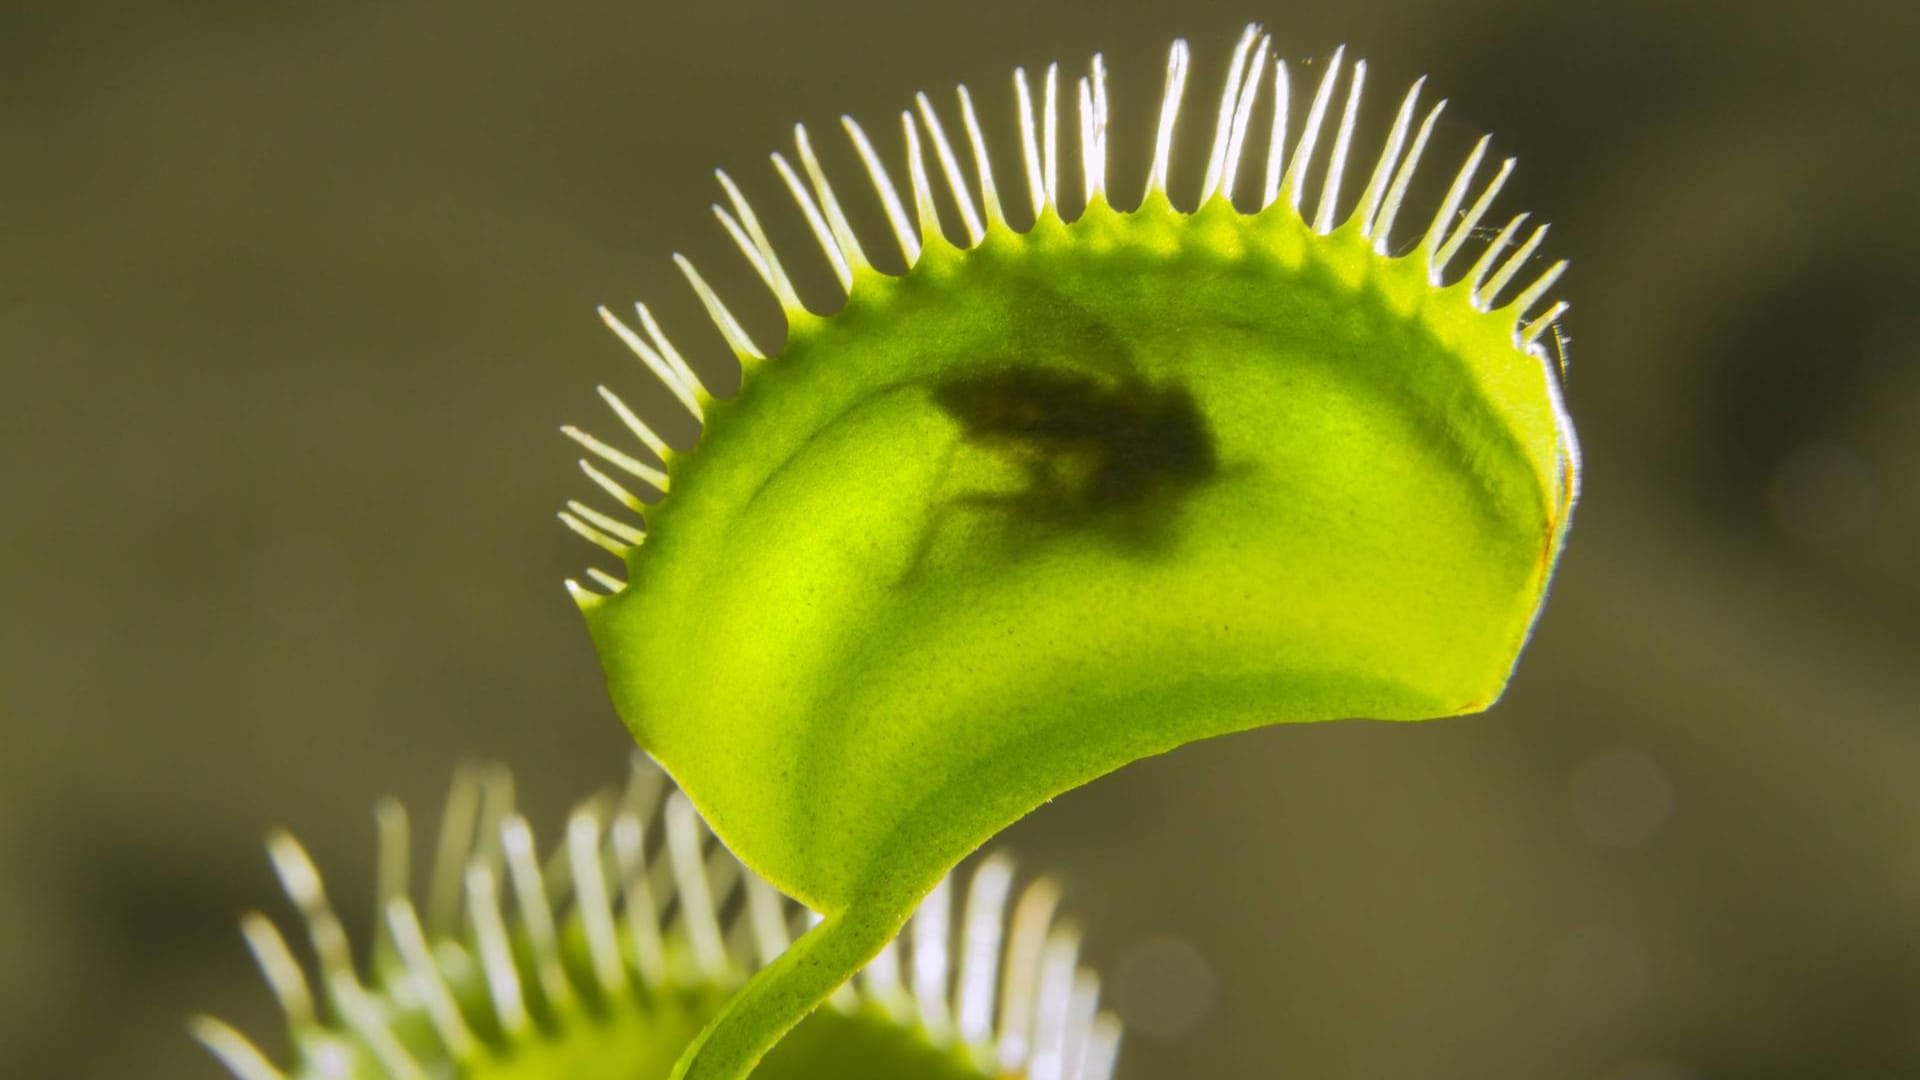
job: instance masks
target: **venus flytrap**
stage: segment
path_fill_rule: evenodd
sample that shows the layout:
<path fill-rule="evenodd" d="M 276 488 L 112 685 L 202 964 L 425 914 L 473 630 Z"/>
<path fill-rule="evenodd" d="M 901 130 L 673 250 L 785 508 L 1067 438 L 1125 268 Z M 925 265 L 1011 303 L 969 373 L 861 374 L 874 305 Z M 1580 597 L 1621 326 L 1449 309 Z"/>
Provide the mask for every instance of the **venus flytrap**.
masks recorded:
<path fill-rule="evenodd" d="M 702 427 L 697 452 L 674 449 L 609 390 L 601 393 L 638 445 L 629 449 L 568 428 L 593 457 L 581 466 L 622 512 L 569 503 L 566 525 L 623 560 L 625 577 L 591 569 L 595 589 L 572 582 L 622 717 L 742 861 L 823 919 L 734 996 L 681 1059 L 675 1075 L 705 1079 L 745 1075 L 789 1029 L 879 951 L 961 857 L 1047 799 L 1129 762 L 1193 740 L 1271 723 L 1358 717 L 1411 720 L 1481 711 L 1499 698 L 1538 611 L 1578 494 L 1579 456 L 1555 361 L 1540 343 L 1567 308 L 1546 295 L 1565 267 L 1534 262 L 1546 229 L 1487 217 L 1513 163 L 1486 172 L 1482 139 L 1405 255 L 1410 185 L 1439 116 L 1416 85 L 1399 104 L 1377 157 L 1353 156 L 1366 67 L 1337 52 L 1303 88 L 1256 27 L 1242 37 L 1201 141 L 1207 167 L 1187 211 L 1168 188 L 1177 149 L 1186 150 L 1187 46 L 1172 49 L 1144 198 L 1125 212 L 1109 200 L 1107 76 L 1099 60 L 1070 87 L 1016 73 L 1018 159 L 997 167 L 964 87 L 947 110 L 922 94 L 900 120 L 905 189 L 860 123 L 843 121 L 890 236 L 859 236 L 804 129 L 774 165 L 847 299 L 831 317 L 808 311 L 751 203 L 725 174 L 716 216 L 787 316 L 788 340 L 773 359 L 687 258 L 675 260 L 744 370 L 740 394 L 715 400 L 646 306 L 605 321 Z M 875 270 L 867 247 L 890 241 L 909 268 L 899 277 Z M 1034 224 L 1010 227 L 1002 192 L 1026 198 Z"/>
<path fill-rule="evenodd" d="M 966 89 L 948 110 L 923 94 L 899 120 L 904 173 L 854 119 L 842 121 L 871 191 L 836 190 L 804 129 L 772 163 L 847 300 L 831 317 L 808 311 L 758 212 L 725 173 L 715 216 L 787 316 L 788 340 L 772 359 L 688 259 L 675 259 L 744 371 L 740 395 L 716 400 L 646 306 L 605 321 L 702 428 L 697 453 L 672 447 L 612 390 L 600 392 L 633 442 L 566 429 L 590 454 L 580 466 L 616 510 L 572 501 L 561 519 L 624 564 L 569 585 L 601 654 L 615 703 L 641 745 L 686 792 L 662 797 L 657 773 L 583 804 L 544 861 L 500 771 L 464 774 L 450 800 L 427 893 L 411 895 L 405 814 L 382 808 L 378 937 L 366 966 L 357 963 L 309 859 L 287 836 L 270 845 L 319 963 L 316 988 L 267 919 L 249 915 L 245 932 L 288 1019 L 296 1060 L 285 1073 L 230 1027 L 202 1019 L 195 1030 L 240 1080 L 302 1078 L 742 1076 L 1102 1078 L 1119 1038 L 1043 883 L 1014 901 L 1005 862 L 979 863 L 959 896 L 952 869 L 986 839 L 1045 800 L 1144 755 L 1261 724 L 1342 718 L 1419 719 L 1478 711 L 1498 699 L 1538 612 L 1577 498 L 1579 450 L 1561 398 L 1562 362 L 1540 344 L 1567 307 L 1546 297 L 1565 265 L 1535 263 L 1546 230 L 1487 216 L 1513 162 L 1487 170 L 1482 139 L 1416 238 L 1401 218 L 1441 106 L 1423 109 L 1419 83 L 1396 106 L 1378 157 L 1354 158 L 1366 67 L 1337 53 L 1305 87 L 1253 27 L 1240 40 L 1203 139 L 1205 172 L 1190 200 L 1169 193 L 1189 77 L 1186 45 L 1173 47 L 1142 201 L 1124 212 L 1108 198 L 1109 104 L 1101 59 L 1070 85 L 1015 72 L 1015 168 L 996 167 Z M 860 236 L 842 198 L 873 199 L 888 235 Z M 905 274 L 876 271 L 866 245 L 897 245 Z M 1002 191 L 1029 203 L 1031 226 L 1010 226 Z"/>

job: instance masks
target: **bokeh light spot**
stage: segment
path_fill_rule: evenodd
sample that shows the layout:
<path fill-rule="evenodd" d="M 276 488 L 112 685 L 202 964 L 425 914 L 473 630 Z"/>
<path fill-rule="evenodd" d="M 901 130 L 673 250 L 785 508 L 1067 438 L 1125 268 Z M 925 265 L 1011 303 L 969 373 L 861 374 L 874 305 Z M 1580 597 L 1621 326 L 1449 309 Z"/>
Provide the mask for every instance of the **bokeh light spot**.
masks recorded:
<path fill-rule="evenodd" d="M 1216 981 L 1212 967 L 1188 942 L 1169 937 L 1150 937 L 1137 943 L 1123 954 L 1115 969 L 1114 1003 L 1129 1031 L 1155 1038 L 1170 1039 L 1185 1035 L 1200 1024 L 1215 1006 Z"/>

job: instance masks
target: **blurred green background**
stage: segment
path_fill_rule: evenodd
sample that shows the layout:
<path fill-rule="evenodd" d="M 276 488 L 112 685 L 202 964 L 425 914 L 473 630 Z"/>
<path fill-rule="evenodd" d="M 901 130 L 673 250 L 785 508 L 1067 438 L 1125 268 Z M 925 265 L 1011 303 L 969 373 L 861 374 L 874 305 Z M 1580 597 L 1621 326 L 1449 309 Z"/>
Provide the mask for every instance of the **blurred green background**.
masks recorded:
<path fill-rule="evenodd" d="M 1343 41 L 1372 61 L 1372 130 L 1414 76 L 1451 99 L 1440 168 L 1484 129 L 1522 165 L 1502 204 L 1557 223 L 1549 249 L 1572 259 L 1573 408 L 1588 450 L 1587 497 L 1549 609 L 1507 700 L 1486 715 L 1416 727 L 1350 723 L 1239 735 L 1138 765 L 1042 809 L 1006 838 L 1027 863 L 1060 869 L 1130 1033 L 1122 1077 L 1684 1080 L 1920 1077 L 1920 285 L 1920 77 L 1911 56 L 1920 22 L 1907 4 L 1454 2 L 969 4 L 313 3 L 120 1 L 0 7 L 0 518 L 0 1072 L 10 1077 L 215 1077 L 218 1067 L 183 1035 L 185 1014 L 211 1010 L 280 1049 L 270 1006 L 233 924 L 242 909 L 283 912 L 258 840 L 275 823 L 305 838 L 359 927 L 371 905 L 372 800 L 390 792 L 426 811 L 461 756 L 511 762 L 536 820 L 554 823 L 572 794 L 620 776 L 628 746 L 561 580 L 593 556 L 552 520 L 562 499 L 588 491 L 558 424 L 604 420 L 591 388 L 602 380 L 640 397 L 646 380 L 591 310 L 648 297 L 719 365 L 666 255 L 684 249 L 730 281 L 745 277 L 706 208 L 722 165 L 769 211 L 784 198 L 764 160 L 798 118 L 823 129 L 845 110 L 881 131 L 914 91 L 969 81 L 1005 131 L 1010 68 L 1105 51 L 1114 77 L 1116 191 L 1138 184 L 1167 40 L 1188 35 L 1209 93 L 1243 22 L 1266 19 L 1284 56 L 1321 56 Z"/>

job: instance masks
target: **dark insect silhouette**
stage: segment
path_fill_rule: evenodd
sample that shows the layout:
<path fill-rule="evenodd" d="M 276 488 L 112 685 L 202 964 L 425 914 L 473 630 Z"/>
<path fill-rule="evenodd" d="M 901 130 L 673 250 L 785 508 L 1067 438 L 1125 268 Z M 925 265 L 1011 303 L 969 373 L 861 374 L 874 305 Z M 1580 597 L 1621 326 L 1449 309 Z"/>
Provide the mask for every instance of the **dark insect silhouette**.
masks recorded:
<path fill-rule="evenodd" d="M 969 508 L 1001 514 L 1012 541 L 1032 540 L 1060 530 L 1094 529 L 1139 555 L 1161 548 L 1171 536 L 1168 526 L 1177 500 L 1217 474 L 1218 462 L 1212 433 L 1191 393 L 1176 383 L 1152 383 L 1132 373 L 1117 377 L 1030 365 L 956 377 L 933 385 L 933 401 L 961 426 L 962 440 L 1014 462 L 1027 480 L 1019 491 L 956 495 L 937 509 L 926 542 L 952 511 Z"/>
<path fill-rule="evenodd" d="M 1115 381 L 1080 372 L 1023 366 L 985 375 L 959 377 L 936 386 L 934 400 L 962 425 L 968 440 L 1000 448 L 1018 457 L 1029 473 L 1033 496 L 1086 512 L 1143 505 L 1209 477 L 1217 467 L 1212 437 L 1190 393 L 1180 386 L 1155 386 L 1134 375 Z"/>

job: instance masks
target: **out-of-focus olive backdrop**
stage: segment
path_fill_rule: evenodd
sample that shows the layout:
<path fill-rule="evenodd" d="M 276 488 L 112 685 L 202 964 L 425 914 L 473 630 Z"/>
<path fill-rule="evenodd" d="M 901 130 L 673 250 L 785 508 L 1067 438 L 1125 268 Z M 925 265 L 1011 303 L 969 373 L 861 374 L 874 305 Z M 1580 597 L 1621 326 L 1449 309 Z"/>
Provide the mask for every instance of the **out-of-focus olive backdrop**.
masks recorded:
<path fill-rule="evenodd" d="M 1544 621 L 1506 700 L 1484 716 L 1409 726 L 1345 723 L 1242 734 L 1137 765 L 1040 810 L 1007 838 L 1029 863 L 1059 869 L 1130 1034 L 1122 1077 L 1868 1080 L 1920 1075 L 1920 129 L 1911 6 L 1769 0 L 1582 2 L 773 4 L 120 1 L 0 9 L 0 1019 L 0 1072 L 12 1078 L 220 1076 L 181 1028 L 189 1011 L 209 1010 L 282 1047 L 233 918 L 256 905 L 284 913 L 258 842 L 277 823 L 306 839 L 359 928 L 371 897 L 372 800 L 391 792 L 426 810 L 462 756 L 511 762 L 537 822 L 621 771 L 630 741 L 607 705 L 581 623 L 558 583 L 591 557 L 551 516 L 583 484 L 558 424 L 603 419 L 591 387 L 604 380 L 643 398 L 644 378 L 591 309 L 648 297 L 707 352 L 667 253 L 684 249 L 735 281 L 738 260 L 708 214 L 714 165 L 729 168 L 768 211 L 784 197 L 764 159 L 800 119 L 825 128 L 844 110 L 882 130 L 913 91 L 970 81 L 1004 129 L 1010 68 L 1105 53 L 1114 74 L 1116 187 L 1139 182 L 1167 40 L 1192 39 L 1199 87 L 1213 87 L 1241 24 L 1265 19 L 1288 57 L 1322 56 L 1343 41 L 1372 61 L 1371 131 L 1413 77 L 1451 98 L 1440 167 L 1486 129 L 1522 164 L 1504 205 L 1555 221 L 1552 251 L 1571 258 L 1572 405 L 1588 450 L 1587 496 Z"/>

